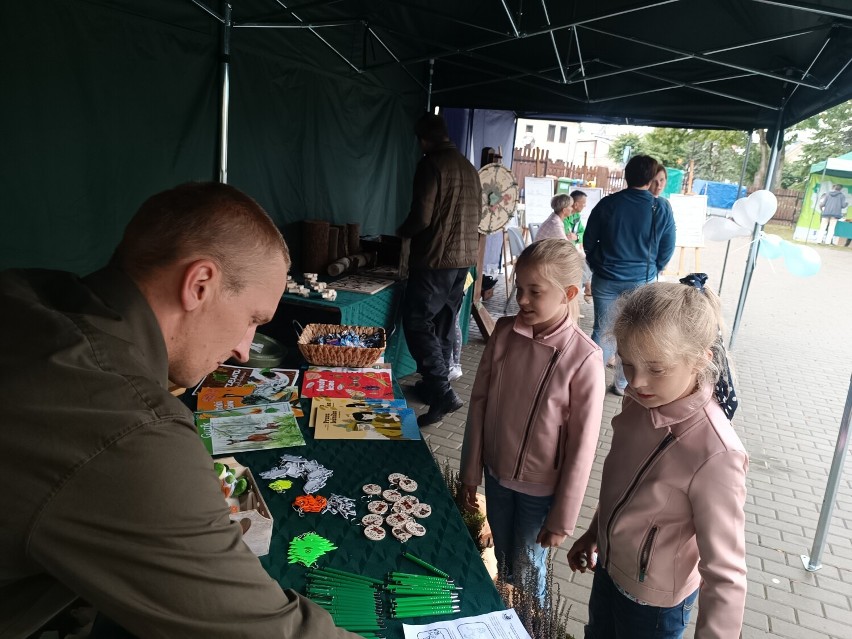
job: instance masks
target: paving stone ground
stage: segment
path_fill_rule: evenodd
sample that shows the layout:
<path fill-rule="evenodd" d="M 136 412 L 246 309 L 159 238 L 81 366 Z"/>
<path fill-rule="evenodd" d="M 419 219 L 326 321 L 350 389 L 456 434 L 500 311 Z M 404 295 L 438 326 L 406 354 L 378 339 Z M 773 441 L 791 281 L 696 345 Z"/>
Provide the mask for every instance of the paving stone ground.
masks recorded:
<path fill-rule="evenodd" d="M 852 455 L 846 454 L 842 479 L 820 569 L 814 573 L 805 571 L 799 555 L 810 555 L 852 372 L 852 249 L 817 247 L 823 265 L 818 275 L 800 279 L 788 273 L 781 260 L 758 259 L 733 355 L 738 377 L 739 412 L 733 422 L 751 457 L 747 496 L 748 592 L 742 638 L 773 637 L 788 639 L 847 639 L 852 637 Z M 565 553 L 574 539 L 570 537 L 555 555 L 555 577 L 571 606 L 569 631 L 582 638 L 592 576 L 570 573 Z M 439 460 L 447 458 L 458 468 L 467 412 L 465 408 L 422 431 Z M 587 528 L 596 503 L 603 461 L 610 445 L 610 420 L 619 410 L 620 398 L 607 393 L 598 451 L 575 537 Z M 747 237 L 732 241 L 722 292 L 725 318 L 730 328 L 739 296 L 748 248 Z M 462 350 L 464 376 L 453 384 L 460 396 L 467 402 L 485 343 L 472 323 L 470 343 Z M 686 269 L 706 271 L 712 287 L 718 291 L 726 244 L 710 242 L 701 252 L 701 269 L 693 269 L 692 250 L 686 255 Z M 501 275 L 494 298 L 486 304 L 494 316 L 517 312 L 514 301 L 504 314 L 505 289 Z M 591 334 L 593 314 L 591 305 L 582 304 L 582 328 Z M 416 376 L 403 379 L 403 386 L 413 384 Z M 422 408 L 412 397 L 409 402 L 421 413 Z M 693 637 L 694 620 L 686 636 Z"/>

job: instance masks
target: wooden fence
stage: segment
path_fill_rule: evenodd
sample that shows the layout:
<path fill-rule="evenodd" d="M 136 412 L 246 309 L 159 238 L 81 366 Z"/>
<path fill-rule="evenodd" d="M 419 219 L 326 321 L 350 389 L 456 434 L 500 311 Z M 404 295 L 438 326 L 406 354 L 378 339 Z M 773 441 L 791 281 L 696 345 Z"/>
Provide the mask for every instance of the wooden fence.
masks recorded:
<path fill-rule="evenodd" d="M 524 180 L 527 176 L 540 177 L 550 176 L 558 178 L 562 177 L 581 180 L 585 183 L 593 182 L 595 186 L 602 188 L 604 196 L 626 188 L 622 171 L 608 168 L 567 164 L 561 160 L 555 161 L 548 159 L 549 152 L 543 149 L 515 148 L 513 157 L 512 172 L 520 188 L 524 189 Z M 771 222 L 795 226 L 801 211 L 804 194 L 798 191 L 783 189 L 773 191 L 778 200 L 778 208 Z M 756 189 L 748 188 L 749 194 Z M 687 180 L 683 180 L 686 189 Z"/>
<path fill-rule="evenodd" d="M 617 170 L 613 171 L 606 167 L 602 167 L 568 164 L 561 160 L 554 161 L 548 158 L 549 152 L 540 148 L 530 149 L 518 149 L 514 150 L 512 172 L 520 188 L 524 188 L 524 180 L 527 176 L 540 177 L 550 176 L 582 180 L 586 184 L 591 183 L 603 189 L 606 195 L 624 188 L 623 171 Z"/>
<path fill-rule="evenodd" d="M 777 189 L 772 192 L 776 195 L 778 203 L 778 207 L 771 221 L 771 222 L 788 225 L 794 227 L 801 213 L 801 208 L 805 194 L 799 191 L 784 189 Z M 750 194 L 757 189 L 749 188 L 748 193 Z"/>

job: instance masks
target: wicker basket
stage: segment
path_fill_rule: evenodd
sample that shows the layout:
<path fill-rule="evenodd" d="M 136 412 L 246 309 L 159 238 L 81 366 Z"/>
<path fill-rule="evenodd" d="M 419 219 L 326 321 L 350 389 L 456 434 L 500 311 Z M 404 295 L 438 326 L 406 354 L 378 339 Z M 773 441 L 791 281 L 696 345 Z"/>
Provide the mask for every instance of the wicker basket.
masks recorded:
<path fill-rule="evenodd" d="M 307 324 L 298 339 L 298 347 L 303 356 L 310 364 L 324 366 L 363 367 L 373 364 L 384 352 L 386 345 L 385 329 L 378 327 L 370 327 L 323 324 Z M 312 344 L 313 339 L 318 336 L 342 331 L 347 329 L 351 329 L 361 333 L 381 335 L 381 346 L 377 348 L 326 345 L 324 344 Z"/>

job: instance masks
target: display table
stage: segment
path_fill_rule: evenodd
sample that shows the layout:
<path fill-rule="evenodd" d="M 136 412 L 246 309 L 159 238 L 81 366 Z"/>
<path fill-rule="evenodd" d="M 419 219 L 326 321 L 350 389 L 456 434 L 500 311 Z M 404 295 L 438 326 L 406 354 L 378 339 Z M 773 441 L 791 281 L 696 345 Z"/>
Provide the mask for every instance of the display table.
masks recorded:
<path fill-rule="evenodd" d="M 430 574 L 401 556 L 403 549 L 444 570 L 462 587 L 461 611 L 454 616 L 471 616 L 504 609 L 504 605 L 445 485 L 440 471 L 425 441 L 369 441 L 315 440 L 305 417 L 299 420 L 307 446 L 244 453 L 236 455 L 238 462 L 251 468 L 255 476 L 277 465 L 282 454 L 298 455 L 315 460 L 335 472 L 319 494 L 327 497 L 333 493 L 353 498 L 357 501 L 357 519 L 348 522 L 338 515 L 310 513 L 301 518 L 292 508 L 293 499 L 302 494 L 303 480 L 294 479 L 292 488 L 282 495 L 268 489 L 269 482 L 259 479 L 262 493 L 275 520 L 269 554 L 260 561 L 272 577 L 283 586 L 304 593 L 306 568 L 299 564 L 288 564 L 289 541 L 303 533 L 313 531 L 331 540 L 338 548 L 319 559 L 318 566 L 335 568 L 382 579 L 390 571 Z M 427 529 L 426 535 L 401 544 L 389 532 L 383 541 L 367 540 L 359 523 L 367 511 L 361 488 L 366 483 L 376 483 L 388 488 L 388 474 L 401 472 L 416 480 L 419 487 L 413 494 L 433 508 L 431 516 L 420 521 Z M 402 620 L 386 619 L 386 638 L 403 638 Z M 425 623 L 446 617 L 425 617 L 405 620 L 406 623 Z M 309 401 L 302 400 L 305 415 L 309 414 Z"/>
<path fill-rule="evenodd" d="M 398 281 L 372 295 L 339 290 L 336 300 L 330 301 L 317 297 L 306 298 L 296 295 L 285 293 L 279 303 L 274 319 L 262 328 L 261 332 L 274 338 L 290 348 L 295 348 L 297 336 L 292 324 L 293 320 L 304 326 L 309 323 L 323 323 L 368 326 L 382 326 L 387 332 L 389 337 L 384 360 L 391 363 L 396 377 L 402 377 L 416 371 L 416 366 L 405 341 L 400 310 L 403 303 L 406 281 Z M 471 285 L 463 299 L 460 314 L 460 323 L 464 344 L 467 340 L 471 309 L 473 288 Z"/>

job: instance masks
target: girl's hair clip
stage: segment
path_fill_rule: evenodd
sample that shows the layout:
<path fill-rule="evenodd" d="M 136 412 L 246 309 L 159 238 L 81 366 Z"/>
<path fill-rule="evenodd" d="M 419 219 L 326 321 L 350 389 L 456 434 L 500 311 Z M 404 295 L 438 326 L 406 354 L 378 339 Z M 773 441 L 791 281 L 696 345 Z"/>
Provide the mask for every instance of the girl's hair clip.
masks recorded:
<path fill-rule="evenodd" d="M 693 287 L 702 292 L 704 292 L 704 287 L 708 277 L 706 273 L 691 273 L 680 279 L 680 283 Z"/>

